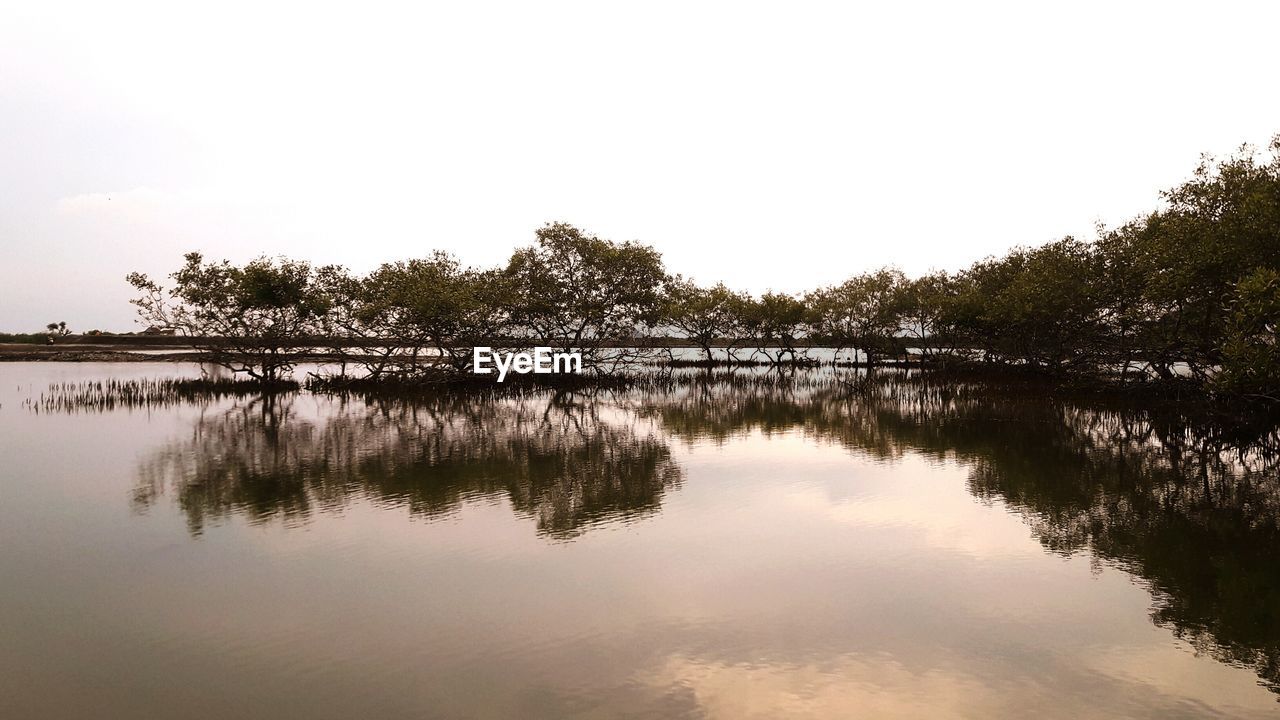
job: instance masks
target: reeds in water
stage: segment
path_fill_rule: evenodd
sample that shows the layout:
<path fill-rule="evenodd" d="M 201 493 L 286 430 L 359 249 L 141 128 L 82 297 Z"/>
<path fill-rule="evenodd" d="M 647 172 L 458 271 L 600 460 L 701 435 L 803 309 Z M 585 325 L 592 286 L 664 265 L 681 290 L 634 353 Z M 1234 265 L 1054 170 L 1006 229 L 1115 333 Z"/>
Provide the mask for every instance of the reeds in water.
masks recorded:
<path fill-rule="evenodd" d="M 26 404 L 32 411 L 52 413 L 102 412 L 120 409 L 150 409 L 167 407 L 182 403 L 215 400 L 228 397 L 241 397 L 298 390 L 298 383 L 291 381 L 282 381 L 266 384 L 255 380 L 166 378 L 162 379 L 115 379 L 59 383 L 52 384 L 37 398 L 27 399 Z"/>

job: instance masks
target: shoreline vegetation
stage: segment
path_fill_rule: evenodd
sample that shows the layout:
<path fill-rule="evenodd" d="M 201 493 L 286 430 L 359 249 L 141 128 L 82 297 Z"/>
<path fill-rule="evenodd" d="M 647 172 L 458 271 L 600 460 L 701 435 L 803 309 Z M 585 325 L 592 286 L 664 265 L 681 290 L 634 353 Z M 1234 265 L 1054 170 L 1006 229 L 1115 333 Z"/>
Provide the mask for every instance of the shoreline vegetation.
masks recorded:
<path fill-rule="evenodd" d="M 473 268 L 438 250 L 418 259 L 386 263 L 368 274 L 286 258 L 258 258 L 241 266 L 191 253 L 164 285 L 140 273 L 130 274 L 140 319 L 151 335 L 71 335 L 65 323 L 51 323 L 46 346 L 0 345 L 0 360 L 197 360 L 222 366 L 234 375 L 269 385 L 290 379 L 298 362 L 324 362 L 332 373 L 322 380 L 336 386 L 475 384 L 468 367 L 475 346 L 514 351 L 540 345 L 582 355 L 584 382 L 624 378 L 645 367 L 702 368 L 834 366 L 840 368 L 910 367 L 935 372 L 1042 378 L 1058 385 L 1107 389 L 1118 394 L 1175 394 L 1181 399 L 1242 406 L 1280 407 L 1280 142 L 1278 135 L 1263 154 L 1247 147 L 1223 161 L 1205 157 L 1191 179 L 1163 193 L 1165 207 L 1115 228 L 1099 227 L 1096 241 L 1069 238 L 980 260 L 958 273 L 938 272 L 910 279 L 894 267 L 858 274 L 839 284 L 795 294 L 769 292 L 756 296 L 670 274 L 656 249 L 639 243 L 606 241 L 563 222 L 537 229 L 535 245 L 516 249 L 505 267 Z M 192 351 L 136 356 L 168 349 Z"/>

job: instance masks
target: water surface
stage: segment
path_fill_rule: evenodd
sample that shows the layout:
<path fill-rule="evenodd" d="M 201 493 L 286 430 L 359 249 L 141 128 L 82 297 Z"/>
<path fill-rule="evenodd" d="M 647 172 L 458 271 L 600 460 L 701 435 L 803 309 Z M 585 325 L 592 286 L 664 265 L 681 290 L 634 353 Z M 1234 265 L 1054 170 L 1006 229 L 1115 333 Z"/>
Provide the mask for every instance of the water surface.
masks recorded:
<path fill-rule="evenodd" d="M 607 717 L 1275 717 L 1280 679 L 1280 493 L 1268 444 L 1241 447 L 1152 416 L 1084 409 L 1027 397 L 924 387 L 862 392 L 801 375 L 791 382 L 684 383 L 618 392 L 368 399 L 300 394 L 71 410 L 42 405 L 51 383 L 199 374 L 189 364 L 0 364 L 0 692 L 10 717 L 602 718 Z"/>

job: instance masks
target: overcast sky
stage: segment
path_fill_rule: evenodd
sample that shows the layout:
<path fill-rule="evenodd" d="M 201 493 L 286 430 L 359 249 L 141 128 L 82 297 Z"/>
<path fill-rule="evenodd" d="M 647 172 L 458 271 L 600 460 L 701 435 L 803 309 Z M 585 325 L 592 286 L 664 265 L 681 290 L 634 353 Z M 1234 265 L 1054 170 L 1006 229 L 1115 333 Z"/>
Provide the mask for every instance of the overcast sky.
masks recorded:
<path fill-rule="evenodd" d="M 345 264 L 357 270 L 443 248 L 474 264 L 499 264 L 546 220 L 566 220 L 607 238 L 640 240 L 661 250 L 670 270 L 748 290 L 798 291 L 889 263 L 913 275 L 933 268 L 954 269 L 1017 244 L 1037 245 L 1068 234 L 1091 238 L 1095 221 L 1116 224 L 1158 205 L 1158 192 L 1189 176 L 1202 151 L 1225 155 L 1245 141 L 1263 145 L 1280 127 L 1278 3 L 1064 3 L 766 3 L 348 3 L 338 10 L 312 4 L 133 2 L 0 3 L 0 330 L 27 331 L 64 319 L 75 329 L 135 329 L 125 273 L 137 269 L 163 277 L 189 249 L 240 262 L 263 252 Z"/>

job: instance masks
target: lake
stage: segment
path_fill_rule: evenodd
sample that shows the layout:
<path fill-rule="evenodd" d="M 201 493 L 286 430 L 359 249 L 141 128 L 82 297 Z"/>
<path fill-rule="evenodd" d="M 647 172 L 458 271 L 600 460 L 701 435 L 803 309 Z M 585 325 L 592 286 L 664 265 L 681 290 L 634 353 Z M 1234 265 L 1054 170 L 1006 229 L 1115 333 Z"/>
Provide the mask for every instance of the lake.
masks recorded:
<path fill-rule="evenodd" d="M 599 392 L 517 391 L 396 398 L 297 394 L 91 402 L 74 390 L 83 382 L 199 376 L 198 366 L 175 363 L 0 363 L 0 696 L 6 718 L 292 718 L 708 718 L 1275 717 L 1280 707 L 1280 485 L 1274 439 L 1238 438 L 1158 414 L 1094 409 L 1024 393 L 904 380 L 851 387 L 817 371 L 778 380 L 758 371 L 709 384 L 688 379 Z"/>

